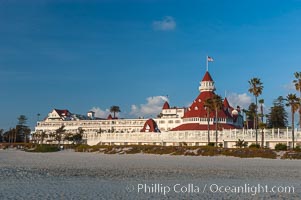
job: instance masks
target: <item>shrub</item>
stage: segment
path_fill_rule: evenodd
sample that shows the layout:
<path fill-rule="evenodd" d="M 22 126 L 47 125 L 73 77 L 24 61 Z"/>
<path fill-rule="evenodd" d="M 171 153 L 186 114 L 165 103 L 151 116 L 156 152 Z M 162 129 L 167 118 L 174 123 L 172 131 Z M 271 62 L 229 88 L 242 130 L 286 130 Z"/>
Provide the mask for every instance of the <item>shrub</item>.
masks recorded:
<path fill-rule="evenodd" d="M 298 144 L 298 146 L 296 146 L 294 150 L 300 152 L 301 152 L 301 148 Z"/>
<path fill-rule="evenodd" d="M 3 150 L 8 148 L 8 144 L 2 144 L 4 143 L 0 144 L 0 149 L 4 149 Z"/>
<path fill-rule="evenodd" d="M 180 146 L 188 146 L 186 142 L 182 142 L 181 141 Z"/>
<path fill-rule="evenodd" d="M 59 147 L 50 145 L 43 144 L 41 145 L 37 145 L 34 149 L 30 150 L 26 150 L 29 152 L 39 152 L 43 153 L 50 152 L 56 152 L 60 150 Z"/>
<path fill-rule="evenodd" d="M 249 148 L 260 148 L 260 145 L 259 144 L 251 143 L 253 144 L 249 145 Z"/>
<path fill-rule="evenodd" d="M 88 148 L 89 150 L 90 146 L 86 144 L 82 144 L 80 145 L 75 148 L 76 153 L 77 152 L 83 152 L 87 151 Z"/>
<path fill-rule="evenodd" d="M 235 146 L 239 148 L 246 147 L 248 146 L 248 142 L 243 141 L 245 140 L 240 140 L 239 138 L 238 142 L 237 140 Z"/>
<path fill-rule="evenodd" d="M 279 143 L 275 145 L 275 150 L 279 151 L 282 150 L 287 150 L 287 145 L 282 143 Z"/>
<path fill-rule="evenodd" d="M 207 146 L 201 146 L 203 147 L 199 147 L 197 150 L 197 155 L 204 156 L 211 156 L 220 155 L 221 153 L 221 149 L 215 148 L 217 147 Z"/>
<path fill-rule="evenodd" d="M 141 153 L 141 149 L 138 147 L 133 146 L 133 147 L 128 149 L 128 150 L 125 151 L 126 154 L 134 154 Z"/>
<path fill-rule="evenodd" d="M 207 146 L 211 146 L 214 147 L 215 145 L 215 143 L 213 142 L 209 142 Z"/>
<path fill-rule="evenodd" d="M 290 151 L 287 152 L 280 158 L 285 159 L 301 159 L 301 153 L 299 152 L 288 152 Z"/>
<path fill-rule="evenodd" d="M 223 153 L 223 155 L 230 156 L 238 157 L 243 158 L 252 158 L 256 157 L 265 158 L 275 159 L 277 157 L 276 153 L 271 150 L 267 149 L 263 149 L 247 148 L 244 149 L 239 148 L 235 149 L 225 149 Z"/>

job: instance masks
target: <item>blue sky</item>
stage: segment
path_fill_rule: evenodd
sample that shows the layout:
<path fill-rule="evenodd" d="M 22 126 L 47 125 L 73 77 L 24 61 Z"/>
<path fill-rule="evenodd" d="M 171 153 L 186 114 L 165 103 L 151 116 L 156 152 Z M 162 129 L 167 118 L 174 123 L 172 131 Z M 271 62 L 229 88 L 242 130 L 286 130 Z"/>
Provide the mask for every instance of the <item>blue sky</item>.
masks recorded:
<path fill-rule="evenodd" d="M 268 1 L 252 0 L 223 0 L 178 1 L 136 0 L 127 1 L 109 0 L 98 1 L 70 0 L 38 0 L 34 1 L 0 0 L 0 111 L 0 128 L 7 129 L 16 125 L 19 114 L 24 114 L 29 118 L 28 123 L 32 128 L 37 119 L 37 112 L 44 118 L 53 108 L 68 109 L 72 112 L 83 114 L 92 109 L 100 115 L 107 115 L 110 105 L 119 105 L 122 111 L 121 117 L 153 116 L 167 96 L 172 106 L 187 106 L 198 94 L 198 87 L 206 69 L 205 61 L 206 55 L 213 57 L 215 62 L 210 63 L 209 70 L 216 83 L 217 93 L 228 96 L 234 104 L 246 105 L 253 99 L 248 92 L 248 80 L 254 77 L 260 77 L 265 86 L 261 98 L 265 99 L 266 111 L 271 105 L 272 101 L 279 96 L 294 92 L 291 82 L 295 71 L 301 71 L 301 0 L 272 0 Z M 153 107 L 154 113 L 149 111 Z"/>

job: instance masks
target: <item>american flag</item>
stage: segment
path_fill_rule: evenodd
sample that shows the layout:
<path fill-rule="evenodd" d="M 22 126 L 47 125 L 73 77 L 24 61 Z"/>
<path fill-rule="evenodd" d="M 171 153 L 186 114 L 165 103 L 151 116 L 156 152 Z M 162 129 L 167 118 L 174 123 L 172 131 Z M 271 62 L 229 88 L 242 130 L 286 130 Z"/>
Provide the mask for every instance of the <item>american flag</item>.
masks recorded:
<path fill-rule="evenodd" d="M 207 56 L 207 61 L 209 62 L 213 62 L 215 60 L 211 57 Z"/>

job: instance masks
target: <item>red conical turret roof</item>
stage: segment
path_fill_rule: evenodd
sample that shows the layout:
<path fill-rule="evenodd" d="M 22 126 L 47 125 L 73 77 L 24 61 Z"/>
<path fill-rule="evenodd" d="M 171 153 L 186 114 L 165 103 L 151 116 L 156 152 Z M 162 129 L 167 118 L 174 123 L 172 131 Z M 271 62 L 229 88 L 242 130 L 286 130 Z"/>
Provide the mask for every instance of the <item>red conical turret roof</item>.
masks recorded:
<path fill-rule="evenodd" d="M 170 106 L 168 102 L 166 101 L 163 106 L 163 109 L 170 109 Z"/>
<path fill-rule="evenodd" d="M 230 108 L 231 107 L 226 97 L 225 97 L 223 102 L 224 108 Z"/>
<path fill-rule="evenodd" d="M 202 80 L 203 81 L 213 81 L 213 80 L 209 72 L 207 71 L 204 76 Z"/>

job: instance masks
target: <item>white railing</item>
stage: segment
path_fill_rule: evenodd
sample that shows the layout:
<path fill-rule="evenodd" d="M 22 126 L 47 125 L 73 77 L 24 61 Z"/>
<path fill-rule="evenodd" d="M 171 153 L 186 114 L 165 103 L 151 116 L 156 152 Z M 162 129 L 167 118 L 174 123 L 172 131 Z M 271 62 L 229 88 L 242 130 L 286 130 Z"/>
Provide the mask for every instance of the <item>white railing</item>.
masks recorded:
<path fill-rule="evenodd" d="M 85 138 L 88 144 L 93 145 L 100 143 L 172 143 L 187 142 L 191 142 L 208 143 L 208 131 L 169 131 L 171 132 L 153 133 L 144 132 L 124 133 L 86 133 Z M 227 141 L 232 142 L 236 141 L 240 139 L 251 142 L 255 142 L 256 136 L 255 130 L 249 129 L 250 130 L 242 129 L 236 129 L 232 130 L 228 130 L 218 131 L 218 142 L 222 142 Z M 282 142 L 288 142 L 292 140 L 292 130 L 288 129 L 266 129 L 262 130 L 258 129 L 258 141 L 262 141 L 261 140 L 263 132 L 265 142 L 271 142 L 275 141 Z M 301 131 L 296 129 L 295 132 L 295 142 L 301 142 Z M 216 140 L 216 134 L 214 130 L 210 130 L 210 141 L 215 142 Z"/>

